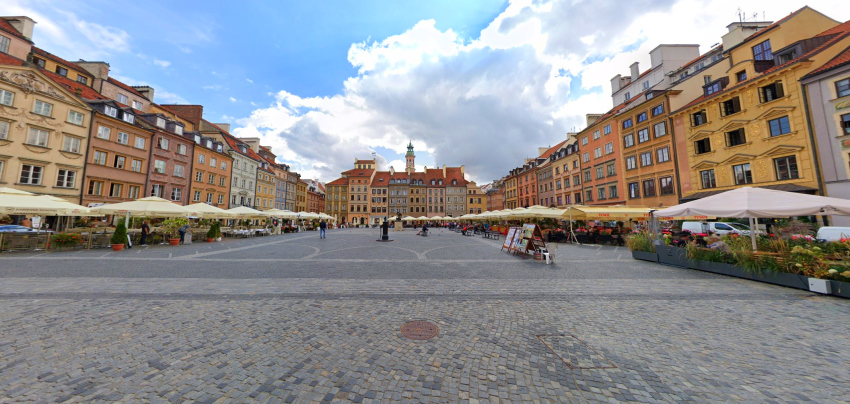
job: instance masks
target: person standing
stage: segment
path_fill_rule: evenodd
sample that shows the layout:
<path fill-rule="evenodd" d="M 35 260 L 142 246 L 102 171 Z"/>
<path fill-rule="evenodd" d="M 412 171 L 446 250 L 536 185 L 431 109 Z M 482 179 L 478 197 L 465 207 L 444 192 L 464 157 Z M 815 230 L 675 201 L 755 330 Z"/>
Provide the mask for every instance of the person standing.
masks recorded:
<path fill-rule="evenodd" d="M 147 245 L 146 239 L 150 232 L 150 228 L 148 224 L 148 221 L 143 221 L 143 223 L 141 227 L 141 234 L 140 245 Z"/>
<path fill-rule="evenodd" d="M 185 235 L 190 226 L 187 224 L 182 226 L 178 229 L 178 231 L 180 235 L 180 239 L 179 243 L 184 245 L 184 241 Z"/>
<path fill-rule="evenodd" d="M 326 238 L 326 233 L 327 225 L 325 221 L 323 220 L 321 220 L 319 224 L 320 232 L 320 239 L 322 239 Z"/>

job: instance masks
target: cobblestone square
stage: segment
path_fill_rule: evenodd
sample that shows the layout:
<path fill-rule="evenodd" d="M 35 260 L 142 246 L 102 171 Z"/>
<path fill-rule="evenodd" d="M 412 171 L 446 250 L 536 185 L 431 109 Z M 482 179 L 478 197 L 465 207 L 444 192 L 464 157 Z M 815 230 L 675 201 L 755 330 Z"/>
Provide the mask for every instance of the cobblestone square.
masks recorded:
<path fill-rule="evenodd" d="M 0 259 L 0 401 L 5 402 L 471 402 L 845 402 L 850 393 L 849 301 L 755 282 L 633 260 L 625 247 L 558 245 L 553 266 L 500 253 L 501 242 L 436 229 L 427 239 L 408 231 L 391 233 L 392 243 L 377 243 L 378 230 L 331 230 L 324 241 L 314 232 L 168 247 L 135 248 L 122 252 L 99 250 L 3 255 Z M 435 338 L 419 341 L 402 337 L 400 326 L 412 320 L 429 321 L 440 329 Z"/>

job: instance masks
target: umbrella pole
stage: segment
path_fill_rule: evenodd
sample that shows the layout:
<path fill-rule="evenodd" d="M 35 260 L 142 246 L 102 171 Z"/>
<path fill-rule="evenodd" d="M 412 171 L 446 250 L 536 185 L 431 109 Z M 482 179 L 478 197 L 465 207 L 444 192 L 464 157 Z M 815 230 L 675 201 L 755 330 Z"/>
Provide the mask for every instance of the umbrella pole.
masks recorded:
<path fill-rule="evenodd" d="M 569 207 L 568 210 L 569 210 L 570 222 L 570 236 L 573 240 L 575 243 L 580 244 L 577 239 L 577 238 L 574 233 L 573 226 L 573 222 L 571 210 L 573 208 Z"/>
<path fill-rule="evenodd" d="M 753 252 L 757 251 L 756 232 L 756 220 L 752 217 L 749 218 L 750 226 L 750 235 L 752 246 Z"/>

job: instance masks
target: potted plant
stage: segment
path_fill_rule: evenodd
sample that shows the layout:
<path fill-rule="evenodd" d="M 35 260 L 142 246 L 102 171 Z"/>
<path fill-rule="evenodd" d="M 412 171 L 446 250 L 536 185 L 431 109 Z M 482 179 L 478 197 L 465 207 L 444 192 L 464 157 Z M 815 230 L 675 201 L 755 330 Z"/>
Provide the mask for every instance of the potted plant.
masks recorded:
<path fill-rule="evenodd" d="M 127 233 L 125 224 L 120 220 L 111 238 L 111 244 L 113 251 L 120 251 L 124 249 L 126 243 L 127 237 Z"/>
<path fill-rule="evenodd" d="M 216 236 L 216 224 L 215 222 L 211 224 L 210 223 L 210 227 L 206 235 L 206 241 L 208 242 L 212 242 L 215 240 Z"/>
<path fill-rule="evenodd" d="M 187 218 L 174 218 L 173 219 L 169 219 L 162 222 L 161 227 L 168 233 L 171 238 L 169 238 L 169 244 L 173 246 L 177 246 L 180 240 L 177 234 L 178 231 L 182 226 L 190 224 Z"/>

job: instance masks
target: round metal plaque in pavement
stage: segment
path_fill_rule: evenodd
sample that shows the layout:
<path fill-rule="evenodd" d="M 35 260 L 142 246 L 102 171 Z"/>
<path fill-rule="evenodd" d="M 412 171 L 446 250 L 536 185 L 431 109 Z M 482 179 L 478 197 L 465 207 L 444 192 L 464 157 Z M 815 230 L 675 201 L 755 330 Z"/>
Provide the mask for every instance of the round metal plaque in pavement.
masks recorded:
<path fill-rule="evenodd" d="M 438 335 L 439 331 L 438 327 L 434 324 L 426 321 L 411 321 L 402 325 L 400 331 L 403 336 L 409 339 L 416 340 L 428 340 Z"/>

